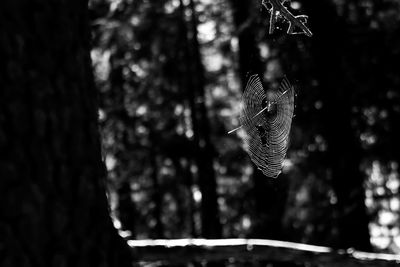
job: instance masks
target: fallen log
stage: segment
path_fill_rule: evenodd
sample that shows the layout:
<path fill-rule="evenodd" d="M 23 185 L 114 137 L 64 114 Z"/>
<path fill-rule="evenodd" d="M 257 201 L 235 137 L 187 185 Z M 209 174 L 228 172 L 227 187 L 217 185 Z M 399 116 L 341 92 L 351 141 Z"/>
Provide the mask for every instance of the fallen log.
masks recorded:
<path fill-rule="evenodd" d="M 174 264 L 181 264 L 191 262 L 209 262 L 226 261 L 231 263 L 236 261 L 243 262 L 257 262 L 261 261 L 278 262 L 290 262 L 298 264 L 304 264 L 328 267 L 389 267 L 400 266 L 400 255 L 361 252 L 350 249 L 346 250 L 337 250 L 327 247 L 310 245 L 283 241 L 260 239 L 165 239 L 163 240 L 129 240 L 128 243 L 135 252 L 142 263 L 147 262 L 154 262 Z"/>

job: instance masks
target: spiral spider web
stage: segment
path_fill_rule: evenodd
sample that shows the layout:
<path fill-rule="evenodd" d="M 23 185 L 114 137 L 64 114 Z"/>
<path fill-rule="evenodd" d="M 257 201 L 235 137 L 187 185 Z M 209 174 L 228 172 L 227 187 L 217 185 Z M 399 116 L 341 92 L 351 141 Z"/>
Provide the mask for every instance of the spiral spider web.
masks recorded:
<path fill-rule="evenodd" d="M 252 75 L 249 79 L 244 93 L 242 97 L 242 103 L 243 105 L 240 118 L 241 126 L 244 130 L 245 134 L 243 138 L 245 143 L 246 149 L 251 159 L 262 172 L 265 176 L 276 178 L 281 172 L 283 162 L 285 158 L 289 142 L 289 136 L 294 109 L 294 89 L 286 77 L 283 80 L 277 90 L 273 90 L 265 91 L 259 78 L 258 75 Z"/>

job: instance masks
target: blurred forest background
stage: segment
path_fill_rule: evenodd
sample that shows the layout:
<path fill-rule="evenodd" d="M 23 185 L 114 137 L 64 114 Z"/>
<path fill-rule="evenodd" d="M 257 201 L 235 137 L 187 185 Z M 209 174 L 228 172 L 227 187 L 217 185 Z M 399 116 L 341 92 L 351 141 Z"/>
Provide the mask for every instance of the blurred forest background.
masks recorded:
<path fill-rule="evenodd" d="M 313 37 L 286 34 L 287 24 L 282 23 L 272 36 L 267 33 L 269 15 L 258 0 L 92 0 L 90 4 L 93 39 L 92 57 L 101 105 L 99 112 L 101 122 L 104 158 L 109 172 L 108 180 L 109 198 L 115 226 L 129 239 L 204 237 L 208 238 L 251 237 L 284 240 L 337 247 L 400 253 L 400 190 L 399 170 L 400 148 L 400 3 L 396 0 L 344 0 L 292 1 L 288 6 L 294 14 L 307 14 Z M 282 173 L 276 180 L 266 177 L 251 164 L 238 134 L 227 135 L 228 131 L 238 126 L 240 101 L 248 73 L 258 73 L 267 84 L 278 82 L 286 74 L 297 89 L 296 112 L 291 131 L 291 142 Z"/>

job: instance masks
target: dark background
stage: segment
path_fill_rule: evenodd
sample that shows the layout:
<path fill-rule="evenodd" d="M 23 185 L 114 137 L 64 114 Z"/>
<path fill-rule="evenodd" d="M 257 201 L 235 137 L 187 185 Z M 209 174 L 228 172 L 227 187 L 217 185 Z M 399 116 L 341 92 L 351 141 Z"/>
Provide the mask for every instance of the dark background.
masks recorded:
<path fill-rule="evenodd" d="M 104 157 L 109 173 L 107 181 L 112 212 L 117 227 L 121 228 L 123 235 L 133 239 L 204 237 L 210 238 L 251 237 L 285 240 L 345 248 L 351 247 L 368 251 L 400 252 L 400 205 L 398 164 L 399 160 L 400 75 L 400 4 L 394 0 L 348 0 L 291 1 L 290 10 L 296 15 L 307 14 L 313 37 L 286 34 L 287 24 L 282 22 L 272 36 L 267 33 L 269 16 L 259 1 L 224 0 L 208 1 L 204 0 L 114 1 L 93 0 L 90 5 L 93 41 L 92 57 L 97 88 L 100 92 L 100 116 Z M 291 142 L 282 173 L 277 179 L 265 177 L 251 163 L 237 134 L 227 135 L 228 131 L 238 126 L 239 104 L 248 73 L 258 73 L 267 85 L 278 81 L 286 74 L 297 89 L 296 108 L 291 133 Z"/>
<path fill-rule="evenodd" d="M 144 266 L 172 265 L 177 261 L 190 266 L 396 266 L 397 262 L 377 261 L 355 259 L 351 248 L 367 251 L 400 253 L 399 103 L 400 67 L 400 5 L 397 0 L 327 0 L 292 2 L 289 8 L 296 15 L 307 14 L 313 37 L 286 34 L 287 24 L 281 21 L 273 35 L 267 34 L 269 15 L 259 1 L 219 0 L 95 0 L 91 1 L 41 0 L 4 0 L 0 5 L 0 266 L 11 267 L 130 267 L 144 259 L 158 259 Z M 297 91 L 295 115 L 291 131 L 291 140 L 282 174 L 276 179 L 263 176 L 252 164 L 243 147 L 239 132 L 229 135 L 228 131 L 238 126 L 241 97 L 248 74 L 259 73 L 267 88 L 278 83 L 285 74 L 295 86 Z M 312 253 L 300 244 L 264 241 L 264 246 L 246 244 L 240 247 L 222 239 L 223 246 L 129 247 L 125 239 L 184 238 L 261 238 L 291 241 L 333 247 L 331 252 Z"/>

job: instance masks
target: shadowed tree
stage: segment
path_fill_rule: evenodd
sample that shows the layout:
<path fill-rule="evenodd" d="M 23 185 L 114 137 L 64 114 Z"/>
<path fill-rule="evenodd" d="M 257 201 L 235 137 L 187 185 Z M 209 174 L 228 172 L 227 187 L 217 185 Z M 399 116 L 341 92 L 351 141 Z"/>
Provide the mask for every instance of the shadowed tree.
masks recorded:
<path fill-rule="evenodd" d="M 345 55 L 351 51 L 348 27 L 337 15 L 335 5 L 328 1 L 309 2 L 305 1 L 305 9 L 312 20 L 311 28 L 316 32 L 312 39 L 311 54 L 315 60 L 314 73 L 319 82 L 319 88 L 321 88 L 321 100 L 323 104 L 321 111 L 321 132 L 327 142 L 327 151 L 324 160 L 332 179 L 332 185 L 337 196 L 339 242 L 338 247 L 352 247 L 363 250 L 371 250 L 368 226 L 369 220 L 366 214 L 365 202 L 365 195 L 363 184 L 365 175 L 360 168 L 362 157 L 362 152 L 357 135 L 352 127 L 352 97 L 354 93 L 349 76 L 344 67 Z"/>
<path fill-rule="evenodd" d="M 2 204 L 0 208 L 0 266 L 130 266 L 131 256 L 127 246 L 113 227 L 109 215 L 104 185 L 105 170 L 101 158 L 97 119 L 97 93 L 93 85 L 89 46 L 90 34 L 87 7 L 87 1 L 20 1 L 3 1 L 0 12 L 0 56 L 2 60 L 0 72 L 0 200 Z"/>
<path fill-rule="evenodd" d="M 185 80 L 189 105 L 190 106 L 193 132 L 193 139 L 195 146 L 195 159 L 198 170 L 198 182 L 200 190 L 202 194 L 201 208 L 202 236 L 206 238 L 217 238 L 221 237 L 221 225 L 219 219 L 219 211 L 217 199 L 217 187 L 215 171 L 213 164 L 215 153 L 210 138 L 210 130 L 205 103 L 205 86 L 204 67 L 201 61 L 200 46 L 198 39 L 197 20 L 195 8 L 195 2 L 191 0 L 187 8 L 181 0 L 180 2 L 180 8 L 182 19 L 181 29 L 184 35 L 183 40 L 184 49 L 183 50 L 184 65 L 187 69 L 187 77 Z M 186 10 L 190 10 L 191 15 L 187 20 L 184 15 Z M 187 22 L 188 27 L 186 26 L 185 19 Z"/>
<path fill-rule="evenodd" d="M 283 237 L 281 232 L 282 218 L 284 211 L 287 189 L 285 184 L 285 180 L 282 179 L 282 175 L 277 179 L 267 177 L 253 164 L 254 171 L 253 178 L 253 193 L 256 216 L 255 226 L 252 235 L 259 238 L 271 238 L 282 239 Z M 260 52 L 258 46 L 257 34 L 259 33 L 259 10 L 253 1 L 231 0 L 233 11 L 235 28 L 238 36 L 239 52 L 238 50 L 239 60 L 239 73 L 243 91 L 247 83 L 250 74 L 256 73 L 263 77 L 265 69 L 264 65 L 260 57 Z"/>
<path fill-rule="evenodd" d="M 118 217 L 121 222 L 121 229 L 124 230 L 130 231 L 133 237 L 136 234 L 137 230 L 135 226 L 135 222 L 137 219 L 137 208 L 131 198 L 131 193 L 132 191 L 129 182 L 123 182 L 117 191 L 118 195 Z"/>

